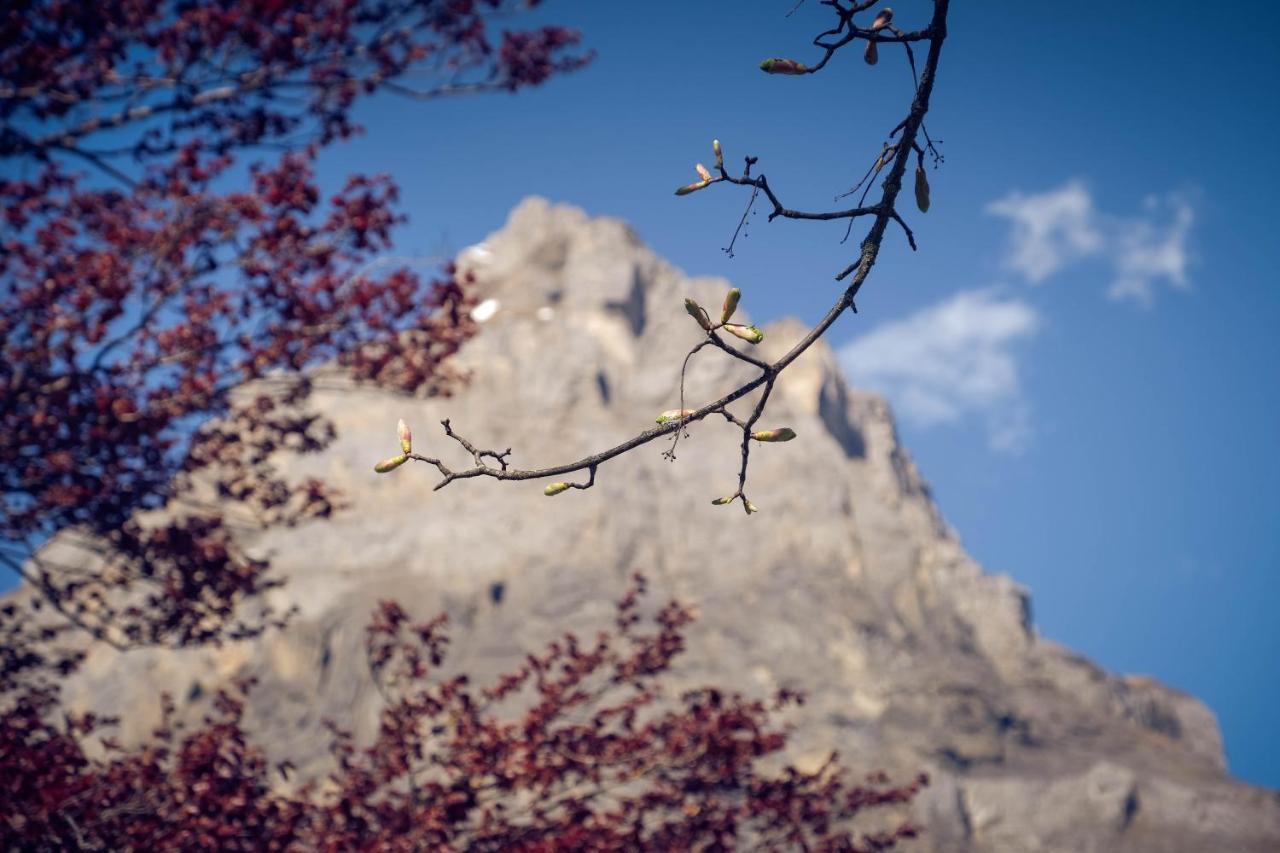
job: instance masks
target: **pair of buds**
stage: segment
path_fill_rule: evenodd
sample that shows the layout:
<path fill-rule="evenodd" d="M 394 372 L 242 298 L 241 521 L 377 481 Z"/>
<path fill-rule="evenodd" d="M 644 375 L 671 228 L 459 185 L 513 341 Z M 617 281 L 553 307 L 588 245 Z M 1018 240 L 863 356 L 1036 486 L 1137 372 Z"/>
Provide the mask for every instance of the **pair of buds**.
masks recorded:
<path fill-rule="evenodd" d="M 889 26 L 892 20 L 893 12 L 891 8 L 885 6 L 876 16 L 869 28 L 870 32 L 875 33 Z M 874 65 L 878 63 L 878 51 L 877 42 L 868 40 L 864 55 L 864 59 L 867 64 Z"/>
<path fill-rule="evenodd" d="M 714 499 L 711 503 L 718 506 L 730 504 L 741 495 L 732 495 Z M 744 508 L 745 512 L 749 515 L 758 512 L 758 508 L 749 500 L 742 496 Z"/>
<path fill-rule="evenodd" d="M 719 179 L 713 177 L 709 170 L 701 163 L 696 163 L 695 168 L 701 180 L 678 188 L 674 193 L 679 196 L 686 195 L 704 188 Z M 712 145 L 716 168 L 723 169 L 723 153 L 718 139 L 714 139 Z"/>
<path fill-rule="evenodd" d="M 685 304 L 686 310 L 704 331 L 709 332 L 722 328 L 727 332 L 754 345 L 763 341 L 764 335 L 762 331 L 753 325 L 734 324 L 729 322 L 735 312 L 742 294 L 738 288 L 732 288 L 725 297 L 719 323 L 713 324 L 707 311 L 694 300 L 686 297 Z"/>
<path fill-rule="evenodd" d="M 375 465 L 374 469 L 376 473 L 387 473 L 394 470 L 402 465 L 407 461 L 412 450 L 412 433 L 407 424 L 401 418 L 397 425 L 397 434 L 401 453 L 383 460 Z"/>

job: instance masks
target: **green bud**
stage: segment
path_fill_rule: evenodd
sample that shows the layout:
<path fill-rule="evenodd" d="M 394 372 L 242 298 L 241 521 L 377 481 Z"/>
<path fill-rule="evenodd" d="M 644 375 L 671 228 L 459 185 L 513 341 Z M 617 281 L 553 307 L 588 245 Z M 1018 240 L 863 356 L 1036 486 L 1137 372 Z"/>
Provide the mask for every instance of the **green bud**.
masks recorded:
<path fill-rule="evenodd" d="M 787 427 L 776 429 L 753 432 L 752 438 L 758 441 L 765 442 L 784 442 L 792 440 L 797 436 L 793 429 Z"/>
<path fill-rule="evenodd" d="M 664 424 L 672 421 L 681 420 L 694 414 L 695 410 L 689 409 L 674 409 L 665 411 L 656 418 L 657 424 Z"/>
<path fill-rule="evenodd" d="M 571 484 L 564 482 L 557 482 L 548 485 L 544 490 L 544 494 L 547 496 L 554 496 L 570 489 L 571 488 Z"/>
<path fill-rule="evenodd" d="M 758 512 L 758 508 L 754 504 L 748 500 L 744 499 L 744 506 L 745 512 L 749 515 Z"/>
<path fill-rule="evenodd" d="M 695 183 L 689 184 L 676 189 L 675 194 L 679 196 L 686 195 L 706 187 L 711 182 L 708 180 L 702 180 Z"/>
<path fill-rule="evenodd" d="M 730 504 L 736 497 L 736 495 L 732 495 L 714 499 L 711 503 L 718 506 Z"/>
<path fill-rule="evenodd" d="M 685 298 L 685 309 L 695 320 L 704 331 L 711 331 L 712 325 L 707 312 L 697 302 L 689 298 Z"/>
<path fill-rule="evenodd" d="M 723 328 L 731 334 L 753 344 L 759 344 L 764 338 L 763 332 L 753 325 L 751 326 L 746 326 L 734 324 L 726 324 Z"/>
<path fill-rule="evenodd" d="M 718 139 L 713 139 L 712 147 L 715 158 L 715 164 L 717 168 L 723 168 L 724 164 L 722 151 L 720 143 Z"/>
<path fill-rule="evenodd" d="M 727 323 L 731 318 L 736 310 L 740 300 L 741 292 L 738 288 L 732 288 L 727 294 L 723 304 L 721 320 L 721 324 Z"/>
<path fill-rule="evenodd" d="M 403 464 L 408 460 L 408 455 L 402 454 L 383 460 L 374 466 L 375 473 L 387 473 L 394 470 Z"/>
<path fill-rule="evenodd" d="M 794 60 L 782 58 L 770 58 L 761 62 L 760 68 L 767 73 L 772 74 L 795 75 L 807 73 L 808 69 L 805 65 Z"/>

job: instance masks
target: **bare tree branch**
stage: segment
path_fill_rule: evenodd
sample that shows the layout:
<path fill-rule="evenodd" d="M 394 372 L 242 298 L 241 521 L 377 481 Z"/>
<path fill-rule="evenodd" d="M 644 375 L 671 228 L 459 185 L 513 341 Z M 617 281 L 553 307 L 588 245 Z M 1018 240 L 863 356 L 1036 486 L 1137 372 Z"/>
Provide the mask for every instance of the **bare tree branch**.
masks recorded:
<path fill-rule="evenodd" d="M 727 316 L 714 325 L 696 303 L 690 309 L 708 335 L 686 355 L 681 373 L 681 407 L 669 420 L 612 447 L 571 462 L 541 468 L 525 469 L 511 467 L 506 460 L 512 451 L 480 450 L 454 430 L 448 420 L 443 421 L 446 434 L 471 454 L 474 466 L 454 470 L 438 459 L 406 452 L 406 458 L 434 465 L 442 476 L 436 490 L 456 480 L 484 477 L 504 481 L 543 479 L 588 471 L 588 479 L 582 483 L 557 482 L 546 488 L 547 495 L 593 486 L 600 465 L 662 437 L 673 436 L 673 445 L 689 424 L 717 414 L 742 430 L 741 462 L 736 493 L 713 501 L 721 505 L 739 500 L 748 514 L 756 511 L 745 491 L 752 440 L 788 440 L 753 431 L 764 412 L 778 376 L 825 333 L 848 308 L 856 313 L 855 299 L 877 260 L 889 221 L 901 226 L 913 251 L 916 247 L 914 234 L 896 207 L 909 160 L 914 153 L 918 159 L 917 181 L 922 179 L 924 149 L 916 141 L 924 134 L 928 150 L 941 159 L 924 129 L 946 29 L 949 0 L 935 0 L 931 23 L 923 30 L 905 33 L 887 23 L 892 14 L 883 9 L 877 19 L 878 29 L 857 28 L 851 18 L 871 6 L 871 1 L 844 7 L 838 0 L 824 0 L 838 14 L 838 25 L 813 41 L 826 52 L 819 63 L 809 69 L 792 62 L 792 75 L 819 71 L 839 48 L 856 40 L 904 44 L 913 75 L 917 72 L 910 42 L 928 42 L 929 47 L 908 115 L 894 127 L 875 165 L 858 185 L 887 167 L 880 200 L 871 205 L 826 212 L 805 212 L 784 207 L 763 174 L 750 174 L 758 158 L 747 157 L 742 175 L 736 178 L 725 170 L 718 140 L 714 146 L 717 176 L 699 166 L 703 180 L 677 191 L 682 195 L 721 182 L 751 187 L 754 195 L 762 192 L 773 206 L 769 221 L 779 217 L 800 220 L 874 219 L 862 242 L 859 257 L 836 275 L 836 280 L 849 282 L 823 318 L 797 343 L 775 362 L 766 362 L 728 344 L 717 332 L 728 327 Z M 756 367 L 760 374 L 694 411 L 683 409 L 683 377 L 691 357 L 709 345 Z M 744 420 L 731 413 L 727 407 L 758 389 L 764 389 L 749 417 Z M 741 231 L 750 210 L 750 204 L 734 235 Z M 841 36 L 836 42 L 823 42 L 828 36 Z M 884 28 L 895 34 L 886 37 Z"/>

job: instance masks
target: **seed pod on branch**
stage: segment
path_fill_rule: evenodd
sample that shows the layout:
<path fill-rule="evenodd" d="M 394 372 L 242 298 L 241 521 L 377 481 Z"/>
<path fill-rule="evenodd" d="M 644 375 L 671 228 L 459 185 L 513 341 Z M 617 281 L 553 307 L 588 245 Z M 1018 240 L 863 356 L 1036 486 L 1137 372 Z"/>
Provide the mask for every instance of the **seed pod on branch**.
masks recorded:
<path fill-rule="evenodd" d="M 741 339 L 753 344 L 759 344 L 764 338 L 763 332 L 753 325 L 749 326 L 734 324 L 727 324 L 722 327 L 729 333 Z"/>
<path fill-rule="evenodd" d="M 564 482 L 558 482 L 547 485 L 543 493 L 547 496 L 555 496 L 571 488 L 571 484 Z"/>
<path fill-rule="evenodd" d="M 387 473 L 394 470 L 402 465 L 408 460 L 408 455 L 401 454 L 396 456 L 383 460 L 375 465 L 374 469 L 376 473 Z"/>
<path fill-rule="evenodd" d="M 690 298 L 685 298 L 685 309 L 695 320 L 704 331 L 712 331 L 712 325 L 706 310 L 701 307 L 697 302 Z"/>
<path fill-rule="evenodd" d="M 930 205 L 930 189 L 924 168 L 918 165 L 915 174 L 914 188 L 916 201 L 918 207 L 921 212 L 928 212 Z"/>
<path fill-rule="evenodd" d="M 739 288 L 733 288 L 727 293 L 722 307 L 721 324 L 727 323 L 732 317 L 735 312 L 740 300 L 741 292 Z"/>
<path fill-rule="evenodd" d="M 752 434 L 752 438 L 761 442 L 785 442 L 793 440 L 796 436 L 794 430 L 788 427 L 776 429 L 757 431 Z"/>
<path fill-rule="evenodd" d="M 795 75 L 807 73 L 807 66 L 794 60 L 782 58 L 770 58 L 761 62 L 760 68 L 767 73 L 772 74 Z"/>

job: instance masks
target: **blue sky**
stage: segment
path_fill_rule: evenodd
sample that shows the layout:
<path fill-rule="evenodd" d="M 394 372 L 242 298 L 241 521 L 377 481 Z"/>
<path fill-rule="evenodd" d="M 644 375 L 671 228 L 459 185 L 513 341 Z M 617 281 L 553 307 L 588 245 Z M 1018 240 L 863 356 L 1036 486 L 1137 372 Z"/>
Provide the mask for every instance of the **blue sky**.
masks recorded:
<path fill-rule="evenodd" d="M 1149 674 L 1204 698 L 1221 718 L 1233 772 L 1246 779 L 1280 788 L 1280 745 L 1271 722 L 1280 703 L 1280 634 L 1273 609 L 1280 598 L 1280 380 L 1280 299 L 1272 225 L 1279 183 L 1273 150 L 1280 84 L 1279 10 L 1270 4 L 989 3 L 956 3 L 928 126 L 946 155 L 928 215 L 910 214 L 921 248 L 913 254 L 894 230 L 858 305 L 831 333 L 855 382 L 887 391 L 900 413 L 904 437 L 971 552 L 991 571 L 1009 573 L 1032 590 L 1038 630 L 1117 671 Z M 534 193 L 628 220 L 654 249 L 690 273 L 730 276 L 758 320 L 792 314 L 815 321 L 836 296 L 832 275 L 852 257 L 840 224 L 754 221 L 732 260 L 722 253 L 747 198 L 727 187 L 678 199 L 672 195 L 719 136 L 731 164 L 752 153 L 787 205 L 820 210 L 859 176 L 911 96 L 906 64 L 891 50 L 871 69 L 852 51 L 812 78 L 769 78 L 756 67 L 768 55 L 808 59 L 827 11 L 811 0 L 787 18 L 793 0 L 725 5 L 701 2 L 610 3 L 558 0 L 539 15 L 580 28 L 600 57 L 590 69 L 534 92 L 420 105 L 381 99 L 363 110 L 368 134 L 328 155 L 332 177 L 373 162 L 399 179 L 410 218 L 398 250 L 408 256 L 456 251 L 496 229 L 520 198 Z M 928 19 L 926 0 L 895 2 L 896 21 L 911 28 Z"/>

